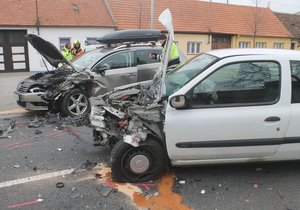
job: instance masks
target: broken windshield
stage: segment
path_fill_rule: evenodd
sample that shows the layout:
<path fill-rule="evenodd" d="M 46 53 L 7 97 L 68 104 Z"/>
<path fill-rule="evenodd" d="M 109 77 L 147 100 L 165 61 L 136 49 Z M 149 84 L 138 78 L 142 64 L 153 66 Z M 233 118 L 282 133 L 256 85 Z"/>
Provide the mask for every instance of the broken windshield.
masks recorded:
<path fill-rule="evenodd" d="M 200 54 L 199 56 L 189 61 L 185 64 L 177 68 L 173 71 L 168 74 L 165 80 L 166 88 L 166 95 L 169 96 L 171 95 L 181 88 L 195 77 L 205 70 L 207 67 L 217 60 L 217 59 L 218 58 L 208 54 Z"/>
<path fill-rule="evenodd" d="M 102 52 L 98 50 L 93 50 L 95 51 L 90 51 L 83 54 L 83 55 L 72 60 L 71 62 L 76 69 L 76 70 L 81 71 L 101 58 L 108 53 Z"/>

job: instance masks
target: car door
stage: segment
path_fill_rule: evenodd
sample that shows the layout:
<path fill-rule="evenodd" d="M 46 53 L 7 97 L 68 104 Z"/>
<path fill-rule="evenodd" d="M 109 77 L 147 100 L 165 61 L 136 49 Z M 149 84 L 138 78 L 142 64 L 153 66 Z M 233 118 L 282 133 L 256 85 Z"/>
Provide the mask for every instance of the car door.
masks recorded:
<path fill-rule="evenodd" d="M 138 82 L 147 80 L 151 80 L 157 71 L 159 67 L 159 62 L 157 59 L 153 59 L 149 57 L 149 54 L 153 53 L 157 54 L 161 54 L 161 49 L 157 49 L 153 48 L 154 49 L 139 49 L 135 50 L 135 56 L 137 67 L 137 80 Z"/>
<path fill-rule="evenodd" d="M 106 57 L 93 67 L 91 71 L 95 81 L 101 86 L 101 94 L 106 93 L 104 92 L 111 91 L 115 87 L 137 82 L 137 69 L 134 65 L 133 59 L 134 57 L 133 52 L 129 51 L 124 51 L 115 53 L 114 53 Z"/>
<path fill-rule="evenodd" d="M 290 155 L 288 156 L 293 156 L 293 158 L 299 158 L 300 156 L 299 152 L 300 148 L 299 146 L 300 144 L 300 131 L 299 127 L 300 121 L 300 58 L 293 60 L 290 61 L 291 71 L 291 79 L 290 77 L 291 83 L 291 98 L 289 101 L 291 104 L 291 118 L 288 129 L 285 136 L 285 141 L 289 143 L 290 144 L 286 144 L 282 145 L 281 151 L 285 156 Z"/>
<path fill-rule="evenodd" d="M 286 83 L 281 82 L 286 80 L 286 74 L 283 74 L 281 70 L 287 68 L 287 63 L 279 58 L 275 61 L 273 57 L 265 56 L 254 56 L 232 57 L 223 59 L 212 66 L 204 72 L 195 78 L 173 95 L 185 95 L 187 98 L 187 108 L 183 109 L 176 109 L 168 105 L 166 112 L 165 129 L 167 149 L 170 157 L 174 164 L 190 163 L 193 164 L 202 162 L 211 163 L 234 161 L 263 159 L 272 156 L 279 148 L 288 125 L 290 109 L 287 103 L 288 96 L 285 93 L 288 87 Z"/>

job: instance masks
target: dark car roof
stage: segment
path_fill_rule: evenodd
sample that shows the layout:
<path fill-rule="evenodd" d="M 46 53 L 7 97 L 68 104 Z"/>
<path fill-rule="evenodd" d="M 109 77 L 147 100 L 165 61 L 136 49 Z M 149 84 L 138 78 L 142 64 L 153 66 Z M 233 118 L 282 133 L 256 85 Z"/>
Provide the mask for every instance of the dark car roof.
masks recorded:
<path fill-rule="evenodd" d="M 131 42 L 141 42 L 158 41 L 159 38 L 161 34 L 162 33 L 158 30 L 145 30 L 131 29 L 129 30 L 125 30 L 115 31 L 105 35 L 97 39 L 97 40 L 99 43 L 110 44 L 114 43 Z"/>

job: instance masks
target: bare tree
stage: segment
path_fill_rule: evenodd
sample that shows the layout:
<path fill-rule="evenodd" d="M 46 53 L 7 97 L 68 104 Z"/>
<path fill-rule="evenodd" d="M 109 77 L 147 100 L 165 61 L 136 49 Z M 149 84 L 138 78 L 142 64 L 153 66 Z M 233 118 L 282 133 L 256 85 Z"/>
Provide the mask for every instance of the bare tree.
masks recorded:
<path fill-rule="evenodd" d="M 137 28 L 139 29 L 148 28 L 149 24 L 150 24 L 149 22 L 151 13 L 150 8 L 149 0 L 139 0 L 138 2 L 137 19 Z"/>
<path fill-rule="evenodd" d="M 261 0 L 251 0 L 255 2 L 255 6 L 252 9 L 252 11 L 249 16 L 245 17 L 245 20 L 251 31 L 253 39 L 253 49 L 256 45 L 256 38 L 260 28 L 263 22 L 263 19 L 262 10 L 259 6 L 261 2 Z"/>

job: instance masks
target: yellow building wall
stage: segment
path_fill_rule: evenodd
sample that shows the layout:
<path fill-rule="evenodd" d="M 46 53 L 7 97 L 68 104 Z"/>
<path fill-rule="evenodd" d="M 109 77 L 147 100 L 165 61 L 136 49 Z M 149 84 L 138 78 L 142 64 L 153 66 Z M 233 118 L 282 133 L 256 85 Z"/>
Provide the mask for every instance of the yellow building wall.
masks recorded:
<path fill-rule="evenodd" d="M 178 48 L 189 58 L 193 57 L 197 54 L 187 54 L 187 44 L 189 41 L 194 42 L 201 42 L 200 50 L 200 54 L 202 52 L 206 52 L 210 50 L 211 50 L 211 36 L 206 34 L 177 34 L 176 32 L 175 36 L 175 40 L 177 43 Z"/>
<path fill-rule="evenodd" d="M 192 42 L 199 42 L 201 43 L 200 52 L 206 52 L 211 50 L 211 46 L 212 36 L 207 34 L 184 34 L 176 33 L 175 36 L 175 40 L 177 43 L 178 48 L 189 58 L 193 57 L 197 54 L 187 54 L 187 43 L 191 41 Z M 269 37 L 256 37 L 256 42 L 265 42 L 266 44 L 266 48 L 274 48 L 274 44 L 277 43 L 283 43 L 283 48 L 286 49 L 290 49 L 291 45 L 291 38 Z M 231 39 L 231 48 L 239 48 L 239 42 L 250 42 L 250 48 L 254 47 L 253 46 L 253 37 L 249 36 L 237 35 L 233 35 Z M 296 50 L 300 50 L 300 46 L 298 43 L 295 47 Z"/>
<path fill-rule="evenodd" d="M 256 42 L 265 42 L 266 44 L 266 48 L 274 48 L 274 44 L 277 43 L 283 43 L 283 49 L 290 49 L 291 45 L 291 38 L 270 37 L 256 37 Z M 253 37 L 247 36 L 240 36 L 235 35 L 233 36 L 232 37 L 231 47 L 234 48 L 239 48 L 239 42 L 250 42 L 250 48 L 253 48 Z"/>

